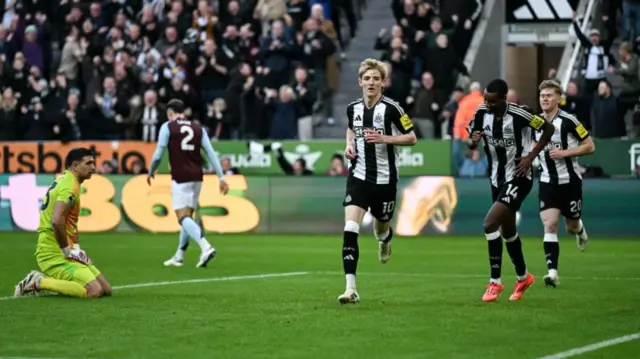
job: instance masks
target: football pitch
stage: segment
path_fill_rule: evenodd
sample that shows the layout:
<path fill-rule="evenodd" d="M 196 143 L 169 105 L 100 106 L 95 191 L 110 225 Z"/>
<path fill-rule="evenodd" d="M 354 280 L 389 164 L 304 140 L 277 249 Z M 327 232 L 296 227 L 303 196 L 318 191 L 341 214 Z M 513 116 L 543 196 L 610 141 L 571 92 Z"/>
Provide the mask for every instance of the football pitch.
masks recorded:
<path fill-rule="evenodd" d="M 523 245 L 528 266 L 538 279 L 519 302 L 507 301 L 516 279 L 505 249 L 503 267 L 505 290 L 498 303 L 484 303 L 480 300 L 489 277 L 485 237 L 445 237 L 395 238 L 392 261 L 382 266 L 377 260 L 377 243 L 369 233 L 360 237 L 360 262 L 358 272 L 359 305 L 339 305 L 336 297 L 344 291 L 341 256 L 341 236 L 208 235 L 219 254 L 206 269 L 195 269 L 199 248 L 192 242 L 183 268 L 166 268 L 161 264 L 175 252 L 178 235 L 126 234 L 81 235 L 81 244 L 114 287 L 114 297 L 92 300 L 80 300 L 55 296 L 12 299 L 13 286 L 34 268 L 35 233 L 0 233 L 0 357 L 73 359 L 220 358 L 334 359 L 339 358 L 448 358 L 537 359 L 640 332 L 640 241 L 592 238 L 587 252 L 578 252 L 573 237 L 561 235 L 560 287 L 545 289 L 542 278 L 546 271 L 541 239 L 526 238 Z M 578 358 L 639 358 L 640 340 L 630 340 L 623 343 L 605 342 L 603 349 L 575 351 Z M 555 355 L 549 358 L 559 359 L 572 356 Z"/>

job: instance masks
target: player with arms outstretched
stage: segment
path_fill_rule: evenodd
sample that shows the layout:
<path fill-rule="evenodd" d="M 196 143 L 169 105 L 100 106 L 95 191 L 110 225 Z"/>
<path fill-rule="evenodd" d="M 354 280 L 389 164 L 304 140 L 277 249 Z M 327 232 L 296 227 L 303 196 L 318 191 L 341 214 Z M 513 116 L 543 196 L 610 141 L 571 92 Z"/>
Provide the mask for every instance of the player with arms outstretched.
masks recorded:
<path fill-rule="evenodd" d="M 112 295 L 112 288 L 105 278 L 79 246 L 79 239 L 77 226 L 80 212 L 80 188 L 83 181 L 90 179 L 95 170 L 95 160 L 93 152 L 89 149 L 81 148 L 75 148 L 70 151 L 65 160 L 66 171 L 51 184 L 43 200 L 40 210 L 40 222 L 38 228 L 38 240 L 35 254 L 38 265 L 42 272 L 33 271 L 15 287 L 15 296 L 22 296 L 36 294 L 42 290 L 53 292 L 67 296 L 83 298 L 95 298 Z"/>
<path fill-rule="evenodd" d="M 224 179 L 224 175 L 218 158 L 213 149 L 206 131 L 199 123 L 189 120 L 185 115 L 185 106 L 182 101 L 174 99 L 167 104 L 167 116 L 169 120 L 161 126 L 158 138 L 157 148 L 153 156 L 150 170 L 147 179 L 149 186 L 166 149 L 168 148 L 172 180 L 172 204 L 181 227 L 178 249 L 172 258 L 164 262 L 164 266 L 182 266 L 185 252 L 190 238 L 197 242 L 201 249 L 201 255 L 196 267 L 205 267 L 210 260 L 214 258 L 216 251 L 205 238 L 199 225 L 194 221 L 193 216 L 198 205 L 203 179 L 203 160 L 200 150 L 204 149 L 210 168 L 216 172 L 219 180 L 220 192 L 225 196 L 228 192 L 228 186 Z"/>
<path fill-rule="evenodd" d="M 539 97 L 544 119 L 554 127 L 554 131 L 550 141 L 539 156 L 542 171 L 539 180 L 539 201 L 540 215 L 544 230 L 543 246 L 549 273 L 544 277 L 544 281 L 547 286 L 556 287 L 559 280 L 557 269 L 559 256 L 558 225 L 560 215 L 564 216 L 567 231 L 576 236 L 577 244 L 580 250 L 585 250 L 587 245 L 588 237 L 581 219 L 582 209 L 582 179 L 578 164 L 578 157 L 595 152 L 595 145 L 588 132 L 575 116 L 559 109 L 558 105 L 562 95 L 562 88 L 557 82 L 550 80 L 544 80 L 539 87 L 540 93 Z M 535 140 L 540 142 L 541 134 L 536 131 Z"/>
<path fill-rule="evenodd" d="M 379 243 L 379 260 L 385 264 L 390 258 L 393 233 L 390 223 L 394 213 L 398 178 L 397 146 L 413 146 L 416 142 L 416 136 L 413 130 L 413 124 L 398 103 L 382 95 L 383 85 L 388 74 L 385 64 L 373 59 L 367 59 L 360 64 L 358 84 L 363 90 L 363 97 L 349 104 L 347 108 L 348 126 L 346 133 L 346 144 L 345 155 L 351 162 L 346 187 L 346 195 L 343 204 L 345 208 L 345 222 L 342 253 L 344 271 L 346 278 L 346 290 L 338 299 L 340 303 L 357 303 L 360 298 L 356 288 L 356 270 L 359 257 L 358 237 L 361 223 L 369 208 L 374 219 L 374 235 Z"/>
<path fill-rule="evenodd" d="M 515 267 L 517 279 L 514 291 L 509 300 L 520 300 L 524 291 L 534 283 L 535 279 L 533 275 L 528 273 L 516 224 L 516 214 L 533 186 L 531 167 L 533 161 L 548 142 L 553 132 L 553 126 L 538 116 L 534 115 L 529 108 L 505 101 L 509 86 L 503 79 L 497 79 L 489 83 L 484 94 L 485 103 L 479 106 L 468 129 L 470 134 L 469 147 L 474 149 L 482 138 L 489 165 L 493 204 L 484 220 L 484 232 L 487 240 L 491 273 L 490 281 L 482 300 L 488 302 L 497 300 L 504 288 L 501 282 L 501 271 L 503 248 L 501 237 L 504 238 L 507 251 Z M 533 147 L 533 130 L 543 130 L 539 142 Z"/>

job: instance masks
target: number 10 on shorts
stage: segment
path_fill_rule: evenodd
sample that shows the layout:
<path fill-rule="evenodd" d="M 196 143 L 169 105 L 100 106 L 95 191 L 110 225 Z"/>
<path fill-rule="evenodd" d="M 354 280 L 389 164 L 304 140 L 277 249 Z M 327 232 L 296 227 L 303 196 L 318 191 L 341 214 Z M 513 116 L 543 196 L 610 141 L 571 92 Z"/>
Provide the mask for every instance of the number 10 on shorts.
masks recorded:
<path fill-rule="evenodd" d="M 382 202 L 382 214 L 387 214 L 392 213 L 395 207 L 395 201 L 390 201 L 388 202 Z"/>

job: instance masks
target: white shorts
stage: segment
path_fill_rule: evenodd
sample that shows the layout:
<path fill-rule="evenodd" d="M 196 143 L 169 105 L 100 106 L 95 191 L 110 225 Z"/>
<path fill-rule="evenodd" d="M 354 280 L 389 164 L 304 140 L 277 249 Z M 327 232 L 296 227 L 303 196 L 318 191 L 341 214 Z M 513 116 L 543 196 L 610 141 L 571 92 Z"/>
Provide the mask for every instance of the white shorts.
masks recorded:
<path fill-rule="evenodd" d="M 198 207 L 200 193 L 202 188 L 202 182 L 190 182 L 178 183 L 172 180 L 172 201 L 173 209 L 176 210 L 189 207 L 195 209 Z"/>

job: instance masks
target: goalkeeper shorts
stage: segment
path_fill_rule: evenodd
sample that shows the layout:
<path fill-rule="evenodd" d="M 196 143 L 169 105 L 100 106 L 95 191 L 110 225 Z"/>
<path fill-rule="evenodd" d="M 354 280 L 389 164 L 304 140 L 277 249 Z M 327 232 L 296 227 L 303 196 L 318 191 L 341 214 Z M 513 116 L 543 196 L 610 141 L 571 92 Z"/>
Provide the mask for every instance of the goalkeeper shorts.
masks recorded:
<path fill-rule="evenodd" d="M 89 265 L 66 259 L 61 251 L 52 251 L 38 250 L 36 254 L 36 258 L 38 266 L 45 276 L 57 279 L 76 282 L 84 286 L 93 281 L 101 274 L 97 267 L 93 265 Z"/>

